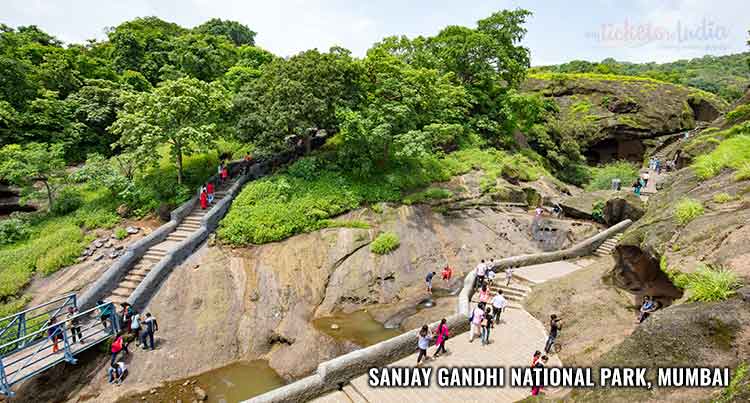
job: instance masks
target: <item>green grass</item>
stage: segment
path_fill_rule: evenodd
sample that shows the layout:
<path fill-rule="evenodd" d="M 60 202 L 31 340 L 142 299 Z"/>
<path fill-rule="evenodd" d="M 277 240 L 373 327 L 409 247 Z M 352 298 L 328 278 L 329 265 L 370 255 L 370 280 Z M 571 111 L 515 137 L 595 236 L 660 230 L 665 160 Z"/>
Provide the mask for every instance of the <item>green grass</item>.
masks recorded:
<path fill-rule="evenodd" d="M 372 228 L 370 224 L 364 221 L 358 220 L 336 220 L 326 219 L 320 221 L 320 224 L 326 228 L 348 228 L 367 229 Z"/>
<path fill-rule="evenodd" d="M 750 135 L 743 134 L 723 140 L 711 153 L 698 156 L 695 161 L 691 166 L 697 177 L 702 180 L 709 179 L 719 174 L 722 170 L 726 168 L 745 171 L 750 163 Z M 745 176 L 744 172 L 734 179 L 740 180 Z"/>
<path fill-rule="evenodd" d="M 127 230 L 121 227 L 119 227 L 114 230 L 114 235 L 116 239 L 121 240 L 125 239 L 128 235 Z"/>
<path fill-rule="evenodd" d="M 728 122 L 734 122 L 742 120 L 746 120 L 750 119 L 750 104 L 743 104 L 738 106 L 734 109 L 726 114 L 725 117 Z"/>
<path fill-rule="evenodd" d="M 571 106 L 571 110 L 573 113 L 580 114 L 588 114 L 589 111 L 593 105 L 587 100 L 583 100 L 575 103 Z"/>
<path fill-rule="evenodd" d="M 681 225 L 685 225 L 704 214 L 704 209 L 700 201 L 692 199 L 685 198 L 680 200 L 675 207 L 674 218 L 677 223 Z"/>
<path fill-rule="evenodd" d="M 224 242 L 234 245 L 260 244 L 281 240 L 297 234 L 325 228 L 331 225 L 333 217 L 367 204 L 371 205 L 381 202 L 417 202 L 424 197 L 441 197 L 447 195 L 442 191 L 428 190 L 417 196 L 413 195 L 403 199 L 404 194 L 414 189 L 424 188 L 432 183 L 447 181 L 453 176 L 465 173 L 473 169 L 479 169 L 484 172 L 482 184 L 493 189 L 499 175 L 533 181 L 543 175 L 549 175 L 532 154 L 511 154 L 495 150 L 468 149 L 455 152 L 442 158 L 434 156 L 425 158 L 411 165 L 388 167 L 374 177 L 364 179 L 354 176 L 347 170 L 332 168 L 318 168 L 334 164 L 319 164 L 311 159 L 320 157 L 308 157 L 297 162 L 283 172 L 247 184 L 239 196 L 235 199 L 229 212 L 220 224 L 218 235 Z"/>
<path fill-rule="evenodd" d="M 591 174 L 591 179 L 585 189 L 589 191 L 598 190 L 606 190 L 611 189 L 611 183 L 613 179 L 620 178 L 622 188 L 629 187 L 638 177 L 638 168 L 633 164 L 626 161 L 619 161 L 596 167 L 590 168 Z"/>
<path fill-rule="evenodd" d="M 400 240 L 397 234 L 390 232 L 386 232 L 378 235 L 371 245 L 371 251 L 376 254 L 383 255 L 388 254 L 397 249 L 400 244 Z"/>
<path fill-rule="evenodd" d="M 737 289 L 741 287 L 741 283 L 738 276 L 732 271 L 727 269 L 708 266 L 702 266 L 697 268 L 695 272 L 691 273 L 679 273 L 672 276 L 674 284 L 688 292 L 688 302 L 712 302 L 725 300 L 734 295 Z"/>
<path fill-rule="evenodd" d="M 733 197 L 727 193 L 723 192 L 721 193 L 715 194 L 712 199 L 716 203 L 722 204 L 730 201 L 733 200 Z"/>
<path fill-rule="evenodd" d="M 403 203 L 409 205 L 419 203 L 423 203 L 430 200 L 436 200 L 449 198 L 453 196 L 452 192 L 446 189 L 438 188 L 429 188 L 423 191 L 411 194 L 403 199 Z"/>
<path fill-rule="evenodd" d="M 742 389 L 743 385 L 748 377 L 748 365 L 746 362 L 742 362 L 734 369 L 732 378 L 729 385 L 728 385 L 722 390 L 718 399 L 714 400 L 714 403 L 728 403 L 738 401 L 737 395 L 748 392 Z M 746 384 L 744 388 L 748 388 Z"/>

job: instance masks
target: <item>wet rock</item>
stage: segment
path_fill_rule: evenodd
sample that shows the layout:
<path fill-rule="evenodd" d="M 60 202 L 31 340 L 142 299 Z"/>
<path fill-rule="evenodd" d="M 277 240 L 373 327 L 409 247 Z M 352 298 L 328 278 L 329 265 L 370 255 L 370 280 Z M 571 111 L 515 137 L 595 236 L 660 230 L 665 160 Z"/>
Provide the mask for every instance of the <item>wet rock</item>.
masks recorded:
<path fill-rule="evenodd" d="M 187 380 L 181 385 L 183 386 L 185 386 L 189 385 L 190 381 L 188 380 Z"/>
<path fill-rule="evenodd" d="M 131 226 L 129 226 L 126 228 L 126 232 L 129 234 L 136 234 L 139 232 L 139 228 Z"/>
<path fill-rule="evenodd" d="M 107 248 L 112 248 L 114 246 L 112 242 L 110 241 L 109 241 L 103 246 Z"/>
<path fill-rule="evenodd" d="M 120 254 L 116 251 L 114 251 L 110 253 L 109 256 L 110 259 L 114 259 L 118 257 L 119 255 Z"/>
<path fill-rule="evenodd" d="M 96 261 L 100 261 L 104 256 L 100 254 L 98 255 L 93 258 L 95 262 Z"/>
<path fill-rule="evenodd" d="M 118 251 L 120 251 L 124 249 L 124 245 L 116 245 L 114 249 Z"/>
<path fill-rule="evenodd" d="M 99 240 L 95 240 L 92 245 L 93 247 L 98 249 L 104 246 L 104 242 L 103 242 Z"/>
<path fill-rule="evenodd" d="M 196 396 L 199 401 L 204 401 L 207 399 L 207 395 L 205 391 L 201 388 L 199 386 L 195 386 L 194 388 L 194 392 Z"/>

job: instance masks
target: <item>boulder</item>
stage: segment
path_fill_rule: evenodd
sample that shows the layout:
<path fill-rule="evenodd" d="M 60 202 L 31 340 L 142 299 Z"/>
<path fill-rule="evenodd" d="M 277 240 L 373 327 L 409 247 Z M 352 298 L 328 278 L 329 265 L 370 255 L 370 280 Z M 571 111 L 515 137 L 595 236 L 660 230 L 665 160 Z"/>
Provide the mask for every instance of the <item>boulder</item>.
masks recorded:
<path fill-rule="evenodd" d="M 593 207 L 594 203 L 599 200 L 607 200 L 617 193 L 616 191 L 606 190 L 599 190 L 601 191 L 584 192 L 577 195 L 565 198 L 559 203 L 566 217 L 577 219 L 592 219 Z"/>
<path fill-rule="evenodd" d="M 205 391 L 201 388 L 199 386 L 195 386 L 194 388 L 194 392 L 196 396 L 196 398 L 200 401 L 204 401 L 207 399 L 207 395 Z"/>
<path fill-rule="evenodd" d="M 158 206 L 157 211 L 157 215 L 159 216 L 160 220 L 166 222 L 171 220 L 171 214 L 172 210 L 176 207 L 172 204 L 168 203 L 163 203 Z"/>
<path fill-rule="evenodd" d="M 644 205 L 640 198 L 630 192 L 621 192 L 607 200 L 604 208 L 603 215 L 604 222 L 608 225 L 613 225 L 623 220 L 628 219 L 636 221 L 644 215 L 645 211 Z"/>
<path fill-rule="evenodd" d="M 104 246 L 104 242 L 100 241 L 101 240 L 97 240 L 92 243 L 93 247 L 98 249 Z"/>
<path fill-rule="evenodd" d="M 129 234 L 136 234 L 139 232 L 139 228 L 131 226 L 129 226 L 126 228 L 126 232 Z"/>
<path fill-rule="evenodd" d="M 127 205 L 123 204 L 121 204 L 121 205 L 117 207 L 116 211 L 119 216 L 122 217 L 127 217 L 130 213 L 130 209 Z"/>

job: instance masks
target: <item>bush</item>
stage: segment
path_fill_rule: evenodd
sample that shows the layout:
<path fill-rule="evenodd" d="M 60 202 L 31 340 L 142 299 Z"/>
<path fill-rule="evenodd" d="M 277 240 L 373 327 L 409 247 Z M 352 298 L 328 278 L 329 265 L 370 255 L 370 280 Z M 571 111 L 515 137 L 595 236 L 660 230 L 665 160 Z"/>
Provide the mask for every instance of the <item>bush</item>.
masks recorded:
<path fill-rule="evenodd" d="M 713 201 L 720 204 L 725 203 L 730 201 L 734 198 L 733 197 L 727 193 L 722 192 L 722 193 L 715 194 L 713 197 Z"/>
<path fill-rule="evenodd" d="M 735 182 L 736 181 L 741 181 L 750 179 L 750 162 L 746 163 L 745 162 L 736 173 L 734 177 Z"/>
<path fill-rule="evenodd" d="M 36 263 L 36 268 L 45 275 L 51 274 L 63 267 L 74 264 L 76 257 L 80 255 L 83 250 L 84 246 L 81 242 L 74 242 L 72 243 L 60 245 L 48 250 L 44 255 L 39 257 Z"/>
<path fill-rule="evenodd" d="M 704 180 L 711 178 L 719 174 L 725 168 L 739 169 L 743 173 L 747 168 L 746 167 L 750 162 L 750 135 L 740 135 L 722 141 L 711 153 L 698 156 L 695 161 L 691 166 L 698 178 Z M 742 180 L 742 174 L 741 173 L 735 176 L 735 180 Z"/>
<path fill-rule="evenodd" d="M 52 206 L 51 212 L 57 215 L 64 215 L 75 211 L 83 205 L 83 198 L 77 188 L 73 187 L 66 187 L 59 193 Z"/>
<path fill-rule="evenodd" d="M 727 113 L 725 117 L 727 121 L 731 122 L 750 119 L 750 104 L 744 104 L 740 105 L 733 110 Z"/>
<path fill-rule="evenodd" d="M 83 227 L 87 229 L 104 228 L 112 228 L 120 221 L 120 217 L 113 210 L 106 208 L 96 208 L 85 208 L 78 211 L 73 218 L 75 222 L 79 227 Z"/>
<path fill-rule="evenodd" d="M 409 195 L 403 199 L 403 203 L 409 205 L 417 203 L 423 203 L 429 200 L 433 200 L 444 199 L 449 198 L 453 196 L 452 192 L 446 189 L 438 188 L 429 188 L 427 190 Z"/>
<path fill-rule="evenodd" d="M 319 172 L 318 160 L 314 157 L 307 157 L 299 160 L 294 163 L 289 167 L 287 171 L 291 176 L 307 180 L 311 180 L 315 178 Z"/>
<path fill-rule="evenodd" d="M 618 161 L 598 167 L 591 168 L 591 180 L 586 187 L 587 191 L 600 190 L 607 190 L 611 189 L 613 179 L 620 179 L 622 188 L 629 187 L 638 177 L 638 169 L 632 163 L 625 161 Z"/>
<path fill-rule="evenodd" d="M 8 218 L 10 219 L 0 220 L 0 245 L 12 243 L 27 239 L 31 232 L 29 225 L 25 221 L 15 218 Z"/>
<path fill-rule="evenodd" d="M 124 228 L 120 227 L 119 227 L 114 230 L 114 235 L 116 239 L 121 240 L 125 239 L 128 235 L 127 231 Z"/>
<path fill-rule="evenodd" d="M 681 225 L 684 225 L 690 222 L 696 218 L 704 214 L 704 209 L 702 205 L 699 201 L 692 199 L 688 199 L 686 198 L 679 201 L 675 207 L 674 216 L 677 223 Z"/>
<path fill-rule="evenodd" d="M 604 213 L 605 204 L 606 204 L 604 200 L 598 200 L 593 203 L 592 210 L 592 218 L 596 221 L 602 223 L 604 222 L 604 217 L 603 213 Z"/>
<path fill-rule="evenodd" d="M 371 252 L 382 255 L 388 254 L 397 249 L 400 244 L 400 240 L 397 234 L 390 232 L 386 232 L 378 235 L 371 245 Z"/>
<path fill-rule="evenodd" d="M 674 276 L 674 281 L 675 285 L 686 290 L 689 294 L 688 301 L 692 302 L 694 301 L 709 302 L 725 300 L 735 294 L 736 290 L 742 286 L 737 275 L 732 271 L 727 269 L 708 266 L 702 266 L 692 273 L 679 273 Z"/>

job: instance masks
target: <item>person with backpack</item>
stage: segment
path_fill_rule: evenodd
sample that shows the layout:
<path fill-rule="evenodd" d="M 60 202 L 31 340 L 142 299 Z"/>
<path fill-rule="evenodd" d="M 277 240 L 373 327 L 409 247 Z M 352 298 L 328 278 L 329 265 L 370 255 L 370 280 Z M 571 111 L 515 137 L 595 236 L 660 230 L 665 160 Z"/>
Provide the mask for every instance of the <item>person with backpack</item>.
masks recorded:
<path fill-rule="evenodd" d="M 449 330 L 447 324 L 446 318 L 443 318 L 435 331 L 436 341 L 437 348 L 432 358 L 437 358 L 440 354 L 446 352 L 445 345 L 446 341 L 449 336 Z"/>
<path fill-rule="evenodd" d="M 141 344 L 144 350 L 149 349 L 149 343 L 151 351 L 155 349 L 154 340 L 154 334 L 158 329 L 158 324 L 155 317 L 152 316 L 151 313 L 146 313 L 145 318 L 143 322 L 143 326 L 144 330 L 141 334 Z"/>
<path fill-rule="evenodd" d="M 418 338 L 418 351 L 417 366 L 421 365 L 421 362 L 424 357 L 425 361 L 428 357 L 427 354 L 427 350 L 432 339 L 432 337 L 429 333 L 428 325 L 423 325 L 419 333 Z"/>
<path fill-rule="evenodd" d="M 79 318 L 75 315 L 78 315 L 78 309 L 74 307 L 70 306 L 68 309 L 66 325 L 70 329 L 72 338 L 72 342 L 75 343 L 78 339 L 82 343 L 84 343 L 84 339 L 82 333 Z"/>

